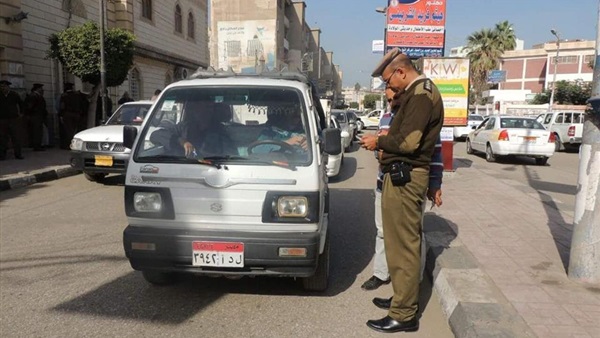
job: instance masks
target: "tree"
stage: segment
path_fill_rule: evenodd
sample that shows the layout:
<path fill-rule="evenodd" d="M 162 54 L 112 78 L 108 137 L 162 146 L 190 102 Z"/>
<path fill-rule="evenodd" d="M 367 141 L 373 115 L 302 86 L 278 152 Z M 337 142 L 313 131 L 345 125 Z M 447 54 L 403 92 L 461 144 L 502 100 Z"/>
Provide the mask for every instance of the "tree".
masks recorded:
<path fill-rule="evenodd" d="M 365 108 L 372 109 L 374 109 L 376 106 L 376 102 L 380 100 L 381 98 L 381 96 L 377 94 L 368 94 L 364 96 L 363 104 Z"/>
<path fill-rule="evenodd" d="M 350 102 L 349 104 L 349 108 L 355 109 L 359 108 L 359 106 L 358 102 Z"/>
<path fill-rule="evenodd" d="M 585 82 L 581 80 L 578 80 L 570 82 L 562 80 L 556 82 L 555 103 L 557 104 L 561 104 L 584 105 L 591 96 L 592 86 L 592 82 Z M 537 94 L 531 102 L 533 104 L 548 104 L 551 94 L 551 90 L 545 90 L 544 92 Z"/>
<path fill-rule="evenodd" d="M 473 33 L 467 38 L 468 43 L 467 47 L 471 51 L 467 54 L 470 59 L 471 69 L 471 77 L 472 87 L 474 91 L 473 100 L 477 103 L 482 103 L 482 92 L 490 88 L 487 82 L 487 76 L 489 71 L 497 68 L 501 56 L 505 51 L 514 49 L 516 45 L 516 40 L 514 30 L 511 24 L 506 20 L 495 25 L 494 29 L 485 28 Z"/>
<path fill-rule="evenodd" d="M 78 77 L 83 81 L 91 83 L 94 87 L 90 96 L 91 102 L 88 113 L 88 117 L 95 116 L 97 96 L 100 82 L 100 31 L 96 23 L 90 21 L 80 26 L 71 27 L 49 36 L 50 47 L 47 53 L 48 57 L 59 60 L 68 72 Z M 127 77 L 129 70 L 133 64 L 134 44 L 135 36 L 127 30 L 116 28 L 106 30 L 104 39 L 106 71 L 106 86 L 116 86 L 122 84 Z"/>
<path fill-rule="evenodd" d="M 356 92 L 360 91 L 361 87 L 361 85 L 357 82 L 354 86 L 354 88 Z"/>

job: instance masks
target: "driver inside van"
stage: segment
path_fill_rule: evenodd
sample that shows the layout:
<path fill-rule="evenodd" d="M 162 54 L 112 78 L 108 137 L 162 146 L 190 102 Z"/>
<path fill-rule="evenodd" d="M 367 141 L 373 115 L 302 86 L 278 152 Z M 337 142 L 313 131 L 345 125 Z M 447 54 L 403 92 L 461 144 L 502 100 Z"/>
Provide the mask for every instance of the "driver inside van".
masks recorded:
<path fill-rule="evenodd" d="M 258 141 L 277 141 L 284 142 L 293 147 L 296 152 L 305 152 L 308 147 L 306 136 L 301 119 L 300 110 L 293 106 L 285 107 L 280 106 L 275 108 L 271 106 L 268 115 L 268 120 L 266 124 L 266 128 L 259 134 Z M 264 153 L 278 150 L 276 145 L 262 145 L 253 152 L 258 153 Z"/>
<path fill-rule="evenodd" d="M 237 155 L 237 151 L 232 141 L 227 134 L 224 127 L 221 122 L 231 117 L 229 107 L 221 103 L 217 103 L 202 101 L 188 101 L 185 106 L 184 117 L 183 121 L 173 128 L 168 129 L 160 129 L 154 132 L 151 138 L 151 142 L 163 145 L 172 151 L 179 152 L 183 151 L 185 157 L 202 158 L 209 156 L 220 156 Z"/>

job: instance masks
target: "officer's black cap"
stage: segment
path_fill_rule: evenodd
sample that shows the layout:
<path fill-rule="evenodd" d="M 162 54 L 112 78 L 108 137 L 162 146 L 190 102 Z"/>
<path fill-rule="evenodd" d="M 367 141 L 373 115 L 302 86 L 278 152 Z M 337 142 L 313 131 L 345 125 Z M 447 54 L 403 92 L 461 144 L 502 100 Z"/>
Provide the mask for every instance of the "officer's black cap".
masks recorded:
<path fill-rule="evenodd" d="M 9 81 L 5 80 L 0 80 L 0 84 L 7 85 L 9 86 L 13 84 Z"/>
<path fill-rule="evenodd" d="M 383 59 L 381 61 L 374 70 L 371 75 L 373 77 L 380 77 L 388 65 L 397 57 L 402 54 L 398 48 L 394 48 L 384 55 Z"/>
<path fill-rule="evenodd" d="M 65 82 L 67 83 L 64 83 L 64 88 L 67 89 L 72 89 L 74 87 L 74 83 L 69 82 Z"/>
<path fill-rule="evenodd" d="M 34 83 L 32 89 L 33 90 L 35 90 L 39 88 L 43 88 L 44 85 L 40 83 Z"/>

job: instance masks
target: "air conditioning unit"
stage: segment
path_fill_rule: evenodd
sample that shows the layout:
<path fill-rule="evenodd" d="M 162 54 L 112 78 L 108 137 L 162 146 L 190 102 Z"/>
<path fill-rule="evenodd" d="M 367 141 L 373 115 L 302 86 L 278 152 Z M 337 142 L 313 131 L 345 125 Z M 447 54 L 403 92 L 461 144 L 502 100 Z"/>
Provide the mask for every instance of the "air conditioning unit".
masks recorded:
<path fill-rule="evenodd" d="M 178 81 L 179 80 L 187 79 L 188 75 L 188 71 L 186 68 L 180 67 L 176 67 L 175 72 L 175 77 Z"/>

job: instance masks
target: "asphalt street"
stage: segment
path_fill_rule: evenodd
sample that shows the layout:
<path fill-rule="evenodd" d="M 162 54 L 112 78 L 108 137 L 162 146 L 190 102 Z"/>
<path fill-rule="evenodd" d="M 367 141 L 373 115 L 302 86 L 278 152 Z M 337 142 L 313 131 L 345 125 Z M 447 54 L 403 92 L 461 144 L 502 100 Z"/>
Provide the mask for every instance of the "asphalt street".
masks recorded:
<path fill-rule="evenodd" d="M 123 176 L 113 176 L 103 185 L 88 182 L 80 175 L 0 193 L 0 334 L 4 337 L 138 337 L 142 336 L 209 337 L 374 337 L 383 335 L 366 328 L 365 321 L 385 316 L 386 312 L 372 305 L 371 298 L 391 296 L 390 284 L 372 292 L 361 291 L 360 285 L 371 276 L 375 229 L 373 219 L 373 189 L 375 184 L 376 162 L 371 153 L 360 149 L 355 145 L 353 151 L 345 154 L 344 166 L 339 177 L 331 183 L 331 220 L 332 256 L 330 286 L 325 293 L 313 293 L 302 291 L 300 283 L 292 279 L 261 278 L 234 280 L 184 275 L 174 286 L 157 287 L 147 284 L 139 273 L 131 269 L 123 253 L 122 232 L 127 223 L 123 205 Z M 453 337 L 430 282 L 426 279 L 421 287 L 421 329 L 413 337 Z"/>

